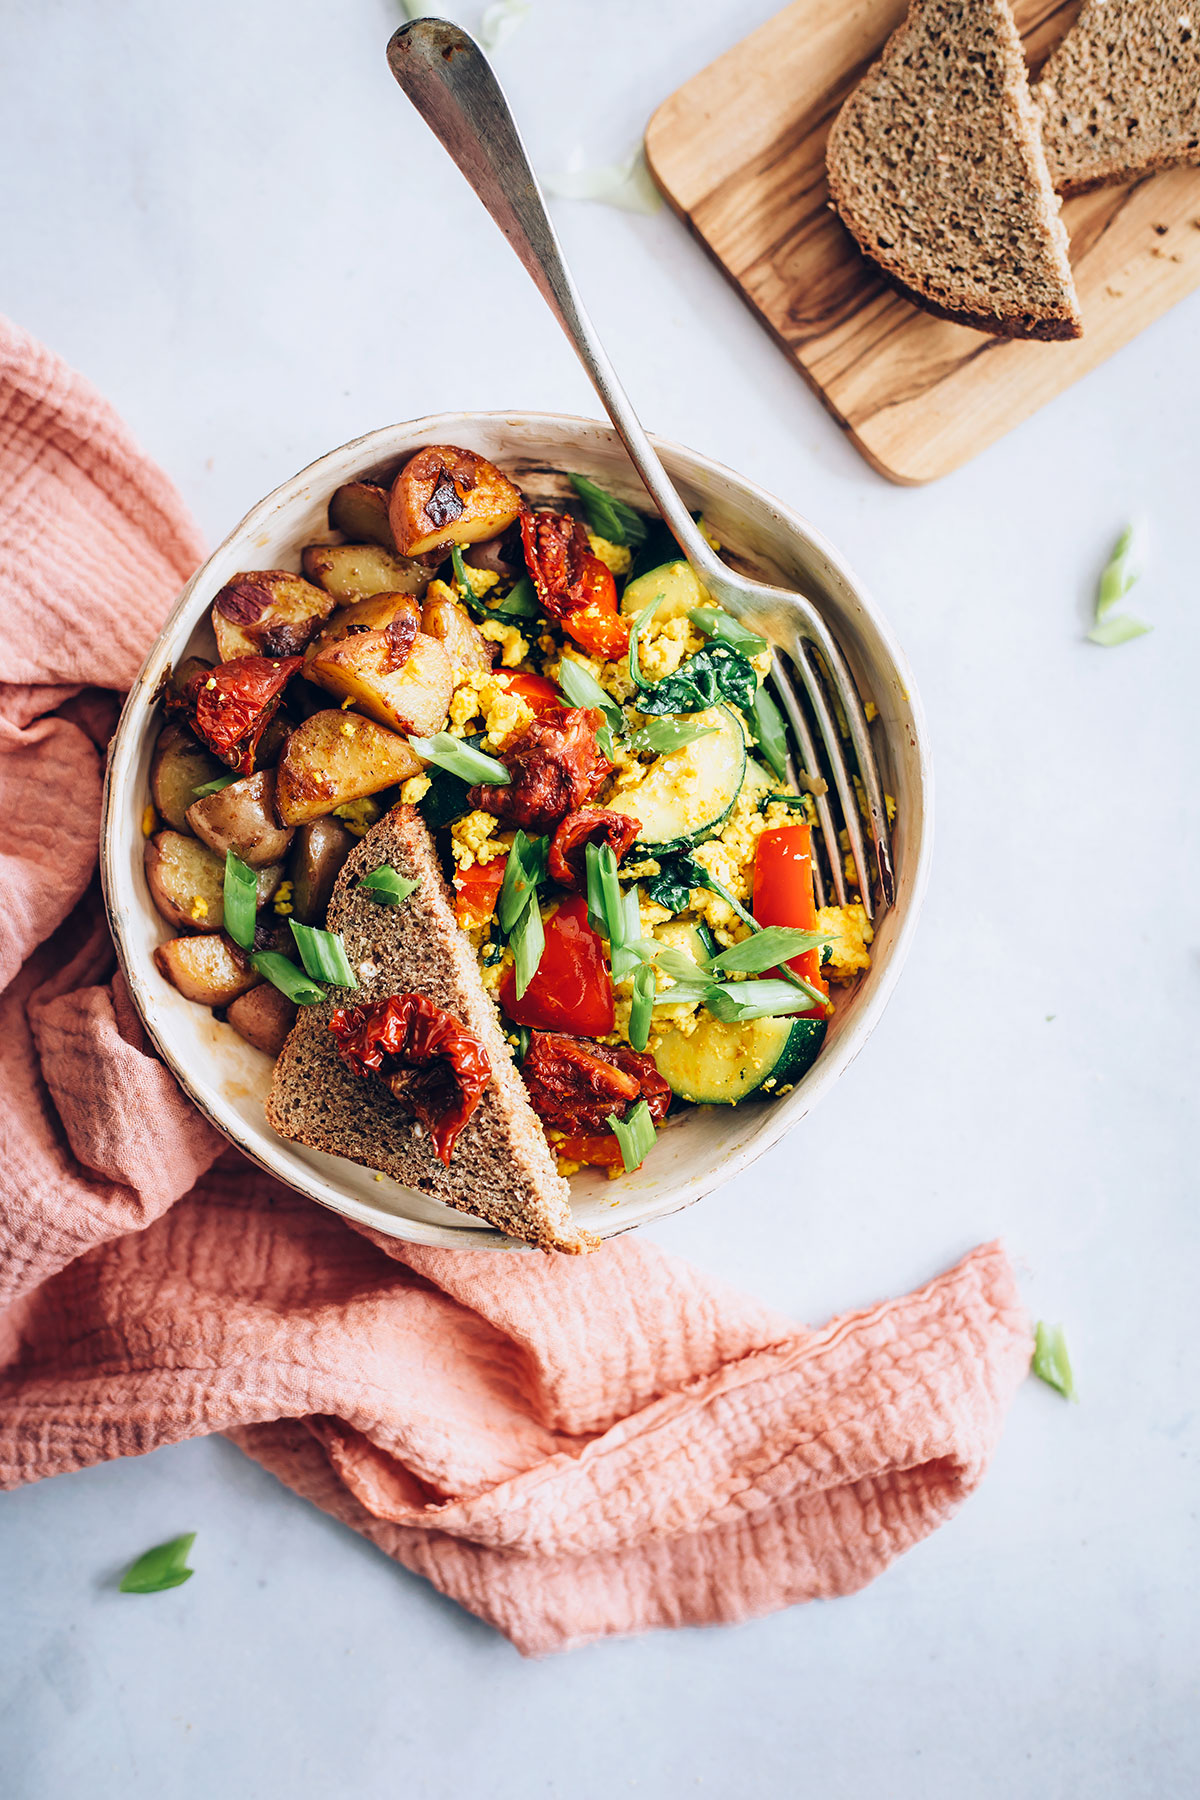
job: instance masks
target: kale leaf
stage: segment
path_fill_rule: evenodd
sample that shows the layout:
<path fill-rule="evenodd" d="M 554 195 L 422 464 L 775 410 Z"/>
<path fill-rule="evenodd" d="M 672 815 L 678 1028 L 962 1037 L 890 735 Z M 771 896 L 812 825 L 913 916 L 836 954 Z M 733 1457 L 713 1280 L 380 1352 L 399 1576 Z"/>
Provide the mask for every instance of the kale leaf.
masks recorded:
<path fill-rule="evenodd" d="M 684 661 L 675 673 L 640 691 L 634 702 L 641 712 L 652 715 L 692 713 L 708 709 L 725 699 L 747 711 L 752 710 L 758 686 L 757 674 L 747 658 L 724 643 L 714 641 Z"/>

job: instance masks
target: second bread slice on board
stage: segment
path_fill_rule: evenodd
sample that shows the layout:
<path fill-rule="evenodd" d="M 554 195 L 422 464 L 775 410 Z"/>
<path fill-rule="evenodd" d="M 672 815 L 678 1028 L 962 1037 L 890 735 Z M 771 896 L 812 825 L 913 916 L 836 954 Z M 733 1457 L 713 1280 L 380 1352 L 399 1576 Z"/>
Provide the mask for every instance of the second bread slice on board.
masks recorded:
<path fill-rule="evenodd" d="M 597 1241 L 573 1224 L 568 1187 L 558 1170 L 501 1033 L 496 1007 L 484 988 L 473 951 L 454 919 L 451 902 L 428 829 L 414 807 L 399 805 L 382 818 L 351 853 L 335 884 L 327 916 L 328 929 L 341 933 L 360 986 L 341 1001 L 303 1007 L 278 1059 L 266 1110 L 269 1124 L 282 1136 L 367 1166 L 542 1248 L 576 1253 L 594 1248 Z M 420 992 L 480 1038 L 491 1062 L 492 1078 L 456 1143 L 449 1167 L 442 1166 L 427 1133 L 376 1076 L 358 1076 L 344 1065 L 327 1024 L 335 1005 L 374 1002 L 402 992 Z M 399 907 L 380 906 L 359 888 L 361 878 L 384 863 L 418 886 Z"/>
<path fill-rule="evenodd" d="M 1155 169 L 1200 162 L 1200 5 L 1194 0 L 1087 0 L 1076 23 L 1045 66 L 1033 96 L 1041 111 L 1043 137 L 1051 175 L 1060 192 L 1077 193 L 1099 185 L 1133 180 Z"/>
<path fill-rule="evenodd" d="M 909 299 L 947 319 L 1004 337 L 1067 339 L 1080 336 L 1081 324 L 1068 257 L 1068 244 L 1042 146 L 1019 39 L 1006 0 L 912 0 L 908 16 L 835 120 L 827 148 L 827 170 L 833 203 L 864 253 Z"/>

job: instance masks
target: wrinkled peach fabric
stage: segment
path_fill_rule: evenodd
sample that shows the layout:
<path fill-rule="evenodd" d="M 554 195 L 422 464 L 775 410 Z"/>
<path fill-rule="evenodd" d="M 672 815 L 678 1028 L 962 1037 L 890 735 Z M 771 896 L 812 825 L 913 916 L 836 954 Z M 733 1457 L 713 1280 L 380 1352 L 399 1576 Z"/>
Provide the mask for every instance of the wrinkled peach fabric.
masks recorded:
<path fill-rule="evenodd" d="M 20 331 L 0 323 L 0 793 L 6 825 L 0 917 L 0 1070 L 0 1485 L 10 1485 L 221 1430 L 283 1480 L 534 1654 L 649 1627 L 740 1620 L 808 1598 L 853 1592 L 948 1517 L 981 1479 L 1030 1351 L 1029 1332 L 1002 1249 L 987 1244 L 917 1293 L 808 1331 L 630 1236 L 585 1259 L 428 1251 L 361 1235 L 226 1150 L 150 1053 L 113 962 L 95 881 L 103 745 L 147 644 L 202 549 L 177 496 L 90 387 Z"/>

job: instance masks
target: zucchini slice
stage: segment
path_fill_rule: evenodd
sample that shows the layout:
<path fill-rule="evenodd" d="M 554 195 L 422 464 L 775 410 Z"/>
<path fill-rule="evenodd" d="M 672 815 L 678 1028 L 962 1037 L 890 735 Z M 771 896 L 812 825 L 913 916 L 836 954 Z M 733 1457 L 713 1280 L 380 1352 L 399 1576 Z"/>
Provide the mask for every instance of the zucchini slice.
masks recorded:
<path fill-rule="evenodd" d="M 686 561 L 676 560 L 649 570 L 628 583 L 621 598 L 621 610 L 624 615 L 634 616 L 661 596 L 661 601 L 654 616 L 657 625 L 690 612 L 693 608 L 708 604 L 711 599 Z"/>
<path fill-rule="evenodd" d="M 642 781 L 607 800 L 607 808 L 639 819 L 641 827 L 640 837 L 631 854 L 658 857 L 698 846 L 718 832 L 734 806 L 743 785 L 748 761 L 744 735 L 736 716 L 726 707 L 720 706 L 705 712 L 688 715 L 689 722 L 714 727 L 712 733 L 647 764 Z"/>
<path fill-rule="evenodd" d="M 696 1029 L 689 1035 L 674 1027 L 663 1033 L 653 1052 L 656 1067 L 678 1097 L 696 1104 L 736 1104 L 750 1095 L 761 1092 L 770 1080 L 772 1094 L 785 1083 L 797 1081 L 814 1062 L 826 1032 L 826 1020 L 797 1016 L 760 1019 L 728 1025 L 702 1012 Z"/>

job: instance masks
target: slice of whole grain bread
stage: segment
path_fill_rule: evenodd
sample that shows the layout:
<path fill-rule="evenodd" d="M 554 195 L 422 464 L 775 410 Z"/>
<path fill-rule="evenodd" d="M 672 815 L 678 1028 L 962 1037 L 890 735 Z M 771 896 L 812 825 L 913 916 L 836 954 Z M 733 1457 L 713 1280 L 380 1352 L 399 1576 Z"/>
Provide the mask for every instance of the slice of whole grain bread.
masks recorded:
<path fill-rule="evenodd" d="M 597 1242 L 571 1222 L 568 1183 L 560 1176 L 502 1035 L 495 1005 L 487 993 L 471 946 L 457 925 L 431 836 L 415 807 L 400 805 L 378 822 L 351 853 L 335 884 L 327 915 L 328 929 L 341 933 L 361 985 L 338 1002 L 303 1007 L 278 1059 L 266 1110 L 269 1124 L 282 1136 L 375 1169 L 541 1248 L 578 1253 L 594 1248 Z M 327 1024 L 336 1004 L 368 1003 L 403 992 L 421 992 L 481 1039 L 491 1062 L 492 1078 L 456 1143 L 449 1168 L 440 1163 L 427 1132 L 376 1076 L 360 1077 L 344 1065 Z M 360 878 L 385 862 L 419 886 L 398 908 L 377 904 L 358 889 Z"/>
<path fill-rule="evenodd" d="M 906 297 L 940 316 L 998 336 L 1064 340 L 1079 336 L 1082 328 L 1068 258 L 1068 244 L 1040 140 L 1038 116 L 1029 96 L 1023 50 L 1006 0 L 912 0 L 908 16 L 841 110 L 828 139 L 826 163 L 832 202 L 863 252 Z"/>
<path fill-rule="evenodd" d="M 1046 64 L 1033 94 L 1041 116 L 1043 141 L 1052 178 L 1059 191 L 1073 195 L 1101 185 L 1130 181 L 1157 169 L 1200 161 L 1200 0 L 1086 0 L 1078 20 Z"/>

